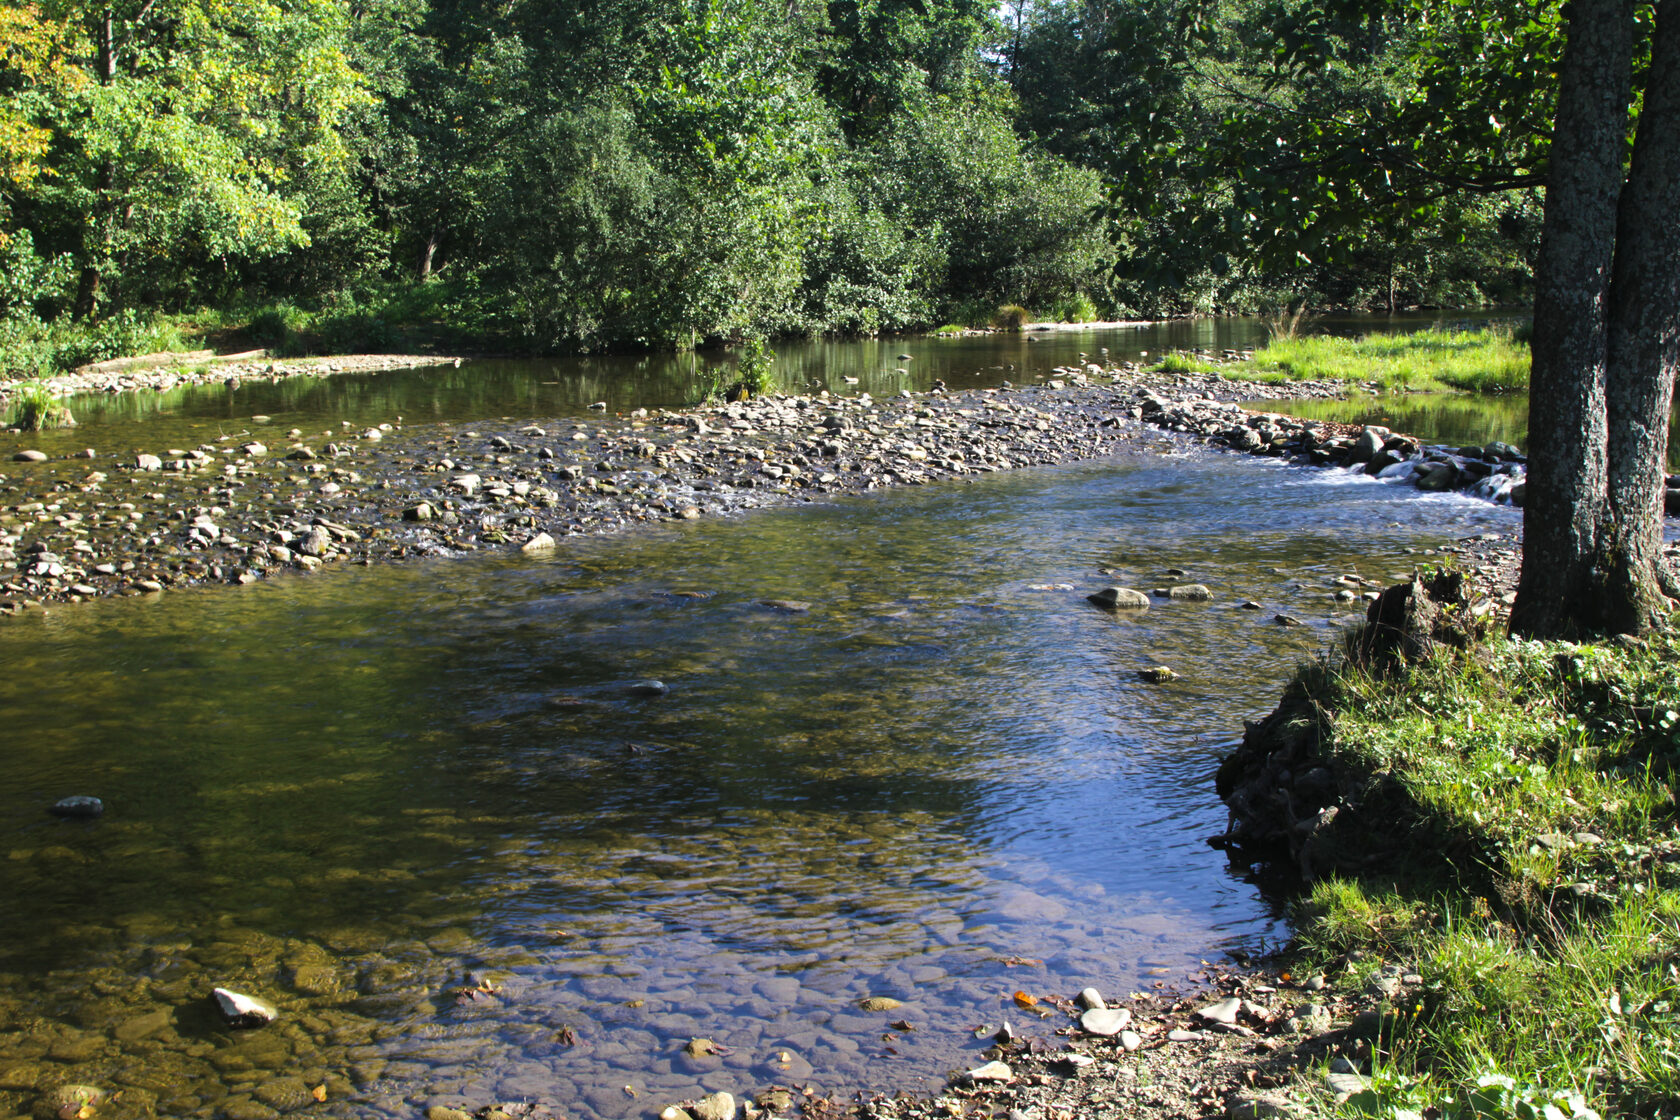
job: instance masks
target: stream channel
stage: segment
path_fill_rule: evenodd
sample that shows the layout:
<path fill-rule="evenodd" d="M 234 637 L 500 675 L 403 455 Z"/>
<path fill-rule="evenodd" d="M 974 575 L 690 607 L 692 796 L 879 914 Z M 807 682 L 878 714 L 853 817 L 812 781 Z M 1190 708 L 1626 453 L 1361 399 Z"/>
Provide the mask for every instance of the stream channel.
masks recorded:
<path fill-rule="evenodd" d="M 1204 842 L 1225 827 L 1210 774 L 1246 719 L 1268 711 L 1287 675 L 1363 612 L 1333 597 L 1340 575 L 1390 583 L 1456 537 L 1517 531 L 1518 510 L 1220 451 L 1158 434 L 1123 456 L 565 543 L 548 555 L 438 559 L 35 611 L 0 626 L 0 707 L 7 777 L 0 792 L 0 1117 L 33 1115 L 51 1086 L 88 1083 L 119 1095 L 98 1116 L 419 1116 L 427 1106 L 542 1100 L 578 1119 L 653 1116 L 666 1104 L 715 1089 L 936 1090 L 1005 1018 L 1029 1036 L 1062 1025 L 1015 1006 L 1011 994 L 1123 993 L 1183 979 L 1202 959 L 1286 936 L 1277 908 Z M 571 384 L 545 366 L 523 397 L 472 385 L 473 366 L 421 374 L 331 379 L 153 399 L 82 408 L 78 440 L 120 448 L 134 425 L 215 423 L 214 407 L 308 425 L 313 407 L 363 423 L 467 421 L 477 415 L 574 415 L 619 382 Z M 1215 597 L 1115 617 L 1084 597 L 1110 582 L 1147 589 L 1177 578 L 1207 583 Z M 217 984 L 272 1000 L 282 1018 L 258 1031 L 222 1027 L 208 996 Z M 954 388 L 1030 359 L 957 339 L 940 365 Z M 1042 341 L 1050 365 L 1097 345 L 1161 348 L 1122 331 Z M 67 794 L 96 794 L 109 808 L 95 821 L 58 821 L 43 809 Z M 1162 663 L 1180 677 L 1146 684 L 1135 671 Z M 930 353 L 933 340 L 855 344 Z M 903 1001 L 885 1013 L 859 1009 L 870 995 Z M 655 678 L 670 689 L 639 697 L 626 686 Z M 694 1057 L 684 1047 L 711 1038 L 725 1052 Z M 614 407 L 676 403 L 654 392 Z"/>

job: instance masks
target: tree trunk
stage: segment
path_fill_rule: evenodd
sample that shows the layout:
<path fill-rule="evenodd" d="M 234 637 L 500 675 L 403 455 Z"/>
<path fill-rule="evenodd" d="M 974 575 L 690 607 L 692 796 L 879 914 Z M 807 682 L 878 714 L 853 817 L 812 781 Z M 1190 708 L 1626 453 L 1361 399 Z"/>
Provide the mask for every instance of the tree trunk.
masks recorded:
<path fill-rule="evenodd" d="M 92 321 L 97 318 L 102 291 L 103 272 L 111 254 L 115 217 L 111 199 L 115 179 L 113 162 L 105 160 L 100 167 L 96 184 L 96 202 L 90 212 L 102 226 L 97 237 L 97 257 L 89 247 L 87 230 L 83 232 L 83 262 L 79 277 L 73 314 L 79 319 Z M 106 9 L 95 30 L 98 46 L 97 74 L 102 85 L 110 85 L 116 77 L 117 61 L 113 13 Z"/>
<path fill-rule="evenodd" d="M 1680 0 L 1664 0 L 1658 5 L 1651 59 L 1629 178 L 1621 197 L 1611 294 L 1607 358 L 1607 509 L 1600 544 L 1607 579 L 1604 626 L 1611 632 L 1636 633 L 1653 625 L 1668 610 L 1663 594 L 1662 528 L 1669 418 L 1675 376 L 1680 370 Z"/>
<path fill-rule="evenodd" d="M 440 245 L 440 233 L 434 229 L 428 236 L 423 246 L 418 267 L 418 279 L 423 282 L 432 276 L 435 254 Z"/>
<path fill-rule="evenodd" d="M 1511 619 L 1512 632 L 1537 637 L 1565 637 L 1601 629 L 1604 574 L 1599 567 L 1599 529 L 1608 505 L 1606 459 L 1606 378 L 1608 305 L 1628 107 L 1631 98 L 1632 0 L 1573 0 L 1561 70 L 1540 252 L 1537 266 L 1529 424 L 1530 462 L 1525 490 L 1523 566 Z"/>

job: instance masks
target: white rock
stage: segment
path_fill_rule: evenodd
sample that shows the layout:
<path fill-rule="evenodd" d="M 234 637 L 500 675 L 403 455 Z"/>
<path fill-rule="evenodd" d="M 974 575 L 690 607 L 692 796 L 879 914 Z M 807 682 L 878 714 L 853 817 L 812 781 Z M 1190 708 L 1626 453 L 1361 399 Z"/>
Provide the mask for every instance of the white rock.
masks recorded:
<path fill-rule="evenodd" d="M 1235 1023 L 1241 1010 L 1241 1000 L 1235 997 L 1229 997 L 1195 1011 L 1196 1017 L 1205 1021 L 1229 1025 Z"/>
<path fill-rule="evenodd" d="M 233 1027 L 258 1027 L 278 1019 L 279 1012 L 273 1005 L 255 997 L 218 987 L 213 990 L 213 996 L 224 1019 Z"/>
<path fill-rule="evenodd" d="M 1080 1020 L 1081 1028 L 1089 1033 L 1104 1037 L 1112 1037 L 1130 1025 L 1132 1016 L 1129 1009 L 1094 1008 L 1084 1012 Z"/>
<path fill-rule="evenodd" d="M 966 1078 L 975 1083 L 1007 1083 L 1013 1079 L 1013 1072 L 1007 1064 L 1001 1061 L 991 1061 L 980 1067 L 967 1071 Z"/>
<path fill-rule="evenodd" d="M 1123 1030 L 1119 1036 L 1123 1048 L 1128 1051 L 1137 1051 L 1142 1045 L 1144 1040 L 1140 1034 L 1130 1030 Z"/>
<path fill-rule="evenodd" d="M 557 547 L 555 540 L 551 535 L 545 532 L 540 532 L 521 545 L 521 551 L 528 553 L 551 551 Z"/>
<path fill-rule="evenodd" d="M 1093 987 L 1088 987 L 1079 992 L 1078 1001 L 1084 1009 L 1104 1009 L 1106 1005 L 1098 990 Z"/>

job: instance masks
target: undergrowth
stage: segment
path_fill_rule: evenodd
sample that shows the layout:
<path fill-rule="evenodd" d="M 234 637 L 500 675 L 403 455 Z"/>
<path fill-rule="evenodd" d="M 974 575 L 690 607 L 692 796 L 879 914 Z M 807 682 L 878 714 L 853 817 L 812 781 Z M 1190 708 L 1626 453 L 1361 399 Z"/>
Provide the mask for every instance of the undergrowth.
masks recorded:
<path fill-rule="evenodd" d="M 1672 1116 L 1680 1112 L 1680 817 L 1676 811 L 1676 776 L 1680 768 L 1680 638 L 1664 631 L 1637 643 L 1579 644 L 1494 638 L 1461 650 L 1441 647 L 1428 659 L 1380 679 L 1346 662 L 1317 668 L 1313 683 L 1332 714 L 1329 752 L 1348 769 L 1397 792 L 1381 804 L 1404 807 L 1411 819 L 1380 822 L 1415 840 L 1403 858 L 1381 875 L 1320 881 L 1297 911 L 1301 951 L 1317 966 L 1369 970 L 1377 960 L 1399 961 L 1424 976 L 1423 998 L 1392 1009 L 1372 1087 L 1344 1104 L 1344 1114 L 1387 1117 Z"/>

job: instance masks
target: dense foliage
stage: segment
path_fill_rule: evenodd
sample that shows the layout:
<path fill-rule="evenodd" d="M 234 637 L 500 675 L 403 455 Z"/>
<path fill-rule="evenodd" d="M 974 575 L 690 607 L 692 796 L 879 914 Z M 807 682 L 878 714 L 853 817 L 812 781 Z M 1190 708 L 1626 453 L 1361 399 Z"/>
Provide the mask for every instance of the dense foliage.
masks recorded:
<path fill-rule="evenodd" d="M 1292 243 L 1254 233 L 1282 213 L 1256 210 L 1266 190 L 1298 190 L 1303 165 L 1276 158 L 1278 121 L 1318 120 L 1316 138 L 1346 145 L 1378 124 L 1389 142 L 1410 135 L 1474 30 L 1431 23 L 1421 0 L 1334 20 L 1303 0 L 865 0 L 111 0 L 4 0 L 0 27 L 0 364 L 24 372 L 120 349 L 120 332 L 95 328 L 137 313 L 262 306 L 296 339 L 393 346 L 422 321 L 491 346 L 543 350 L 684 346 L 743 337 L 987 323 L 1007 304 L 1050 316 L 1248 308 L 1297 298 L 1360 305 L 1474 302 L 1520 294 L 1532 251 L 1536 210 L 1529 186 L 1549 107 L 1541 96 L 1490 145 L 1481 133 L 1442 137 L 1456 161 L 1428 198 L 1406 195 L 1407 221 L 1373 188 L 1347 198 L 1335 221 L 1298 223 Z M 1454 88 L 1554 33 L 1550 16 L 1511 36 Z"/>

